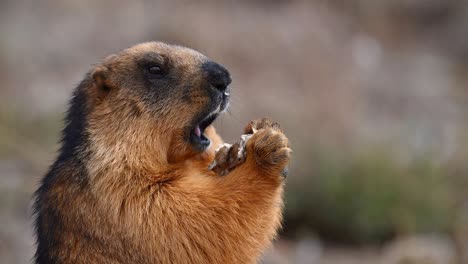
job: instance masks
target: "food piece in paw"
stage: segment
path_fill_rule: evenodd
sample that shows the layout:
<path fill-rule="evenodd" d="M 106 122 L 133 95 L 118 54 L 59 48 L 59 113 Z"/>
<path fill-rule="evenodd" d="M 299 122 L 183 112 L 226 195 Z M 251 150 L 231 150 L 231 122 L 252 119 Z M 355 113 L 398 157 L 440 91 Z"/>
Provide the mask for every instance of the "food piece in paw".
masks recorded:
<path fill-rule="evenodd" d="M 208 169 L 213 171 L 219 175 L 224 176 L 226 175 L 244 162 L 246 158 L 246 149 L 245 147 L 247 142 L 253 134 L 245 134 L 241 136 L 241 141 L 237 142 L 232 145 L 226 143 L 220 146 L 216 151 L 216 155 L 214 161 L 209 165 Z"/>
<path fill-rule="evenodd" d="M 227 163 L 229 152 L 229 151 L 232 147 L 232 145 L 227 143 L 223 143 L 216 151 L 215 158 L 213 162 L 209 164 L 208 168 L 209 170 L 213 170 L 215 172 L 219 175 L 223 175 L 227 174 Z"/>

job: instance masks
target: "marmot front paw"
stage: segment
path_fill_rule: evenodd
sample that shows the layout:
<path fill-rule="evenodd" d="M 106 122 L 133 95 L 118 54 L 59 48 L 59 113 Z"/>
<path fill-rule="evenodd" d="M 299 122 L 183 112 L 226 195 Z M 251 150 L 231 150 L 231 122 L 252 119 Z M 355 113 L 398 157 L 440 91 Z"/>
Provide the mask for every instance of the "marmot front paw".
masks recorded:
<path fill-rule="evenodd" d="M 240 141 L 233 144 L 233 145 L 225 143 L 218 148 L 214 161 L 209 165 L 209 169 L 221 176 L 226 175 L 240 165 L 245 162 L 247 156 L 251 156 L 254 161 L 256 166 L 269 173 L 275 174 L 280 173 L 284 176 L 288 174 L 287 165 L 291 151 L 288 144 L 288 140 L 282 132 L 278 123 L 273 122 L 267 118 L 250 121 L 245 129 Z"/>
<path fill-rule="evenodd" d="M 254 133 L 251 139 L 247 143 L 246 150 L 247 148 L 247 158 L 251 158 L 261 170 L 271 174 L 287 176 L 287 165 L 289 161 L 291 150 L 289 147 L 288 139 L 282 132 L 278 123 L 274 123 L 270 119 L 264 118 L 263 119 L 251 121 L 245 129 L 245 133 Z"/>

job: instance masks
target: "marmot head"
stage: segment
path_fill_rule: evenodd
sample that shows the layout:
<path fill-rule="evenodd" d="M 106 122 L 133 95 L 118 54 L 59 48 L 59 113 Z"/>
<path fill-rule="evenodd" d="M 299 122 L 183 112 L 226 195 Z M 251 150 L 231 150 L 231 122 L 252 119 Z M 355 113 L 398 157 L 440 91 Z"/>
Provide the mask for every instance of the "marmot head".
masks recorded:
<path fill-rule="evenodd" d="M 89 145 L 96 154 L 108 155 L 113 152 L 123 155 L 125 160 L 140 159 L 163 159 L 170 161 L 176 161 L 205 151 L 210 144 L 209 134 L 211 129 L 207 129 L 217 117 L 221 113 L 227 108 L 229 100 L 229 85 L 231 81 L 229 72 L 222 66 L 196 51 L 183 47 L 156 42 L 150 42 L 137 45 L 106 58 L 92 70 L 76 91 L 68 116 L 69 125 L 64 132 L 64 144 L 67 145 L 67 133 L 73 133 L 73 120 L 81 111 L 86 113 L 80 118 L 85 130 L 81 134 L 86 136 Z M 86 107 L 80 110 L 77 104 L 85 104 Z"/>

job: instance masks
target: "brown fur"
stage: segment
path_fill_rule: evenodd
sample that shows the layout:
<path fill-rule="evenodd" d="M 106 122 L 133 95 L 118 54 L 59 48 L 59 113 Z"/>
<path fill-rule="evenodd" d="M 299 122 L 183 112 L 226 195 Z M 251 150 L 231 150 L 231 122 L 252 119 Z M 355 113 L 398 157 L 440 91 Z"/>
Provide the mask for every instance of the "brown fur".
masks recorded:
<path fill-rule="evenodd" d="M 92 71 L 83 88 L 86 100 L 85 131 L 89 143 L 78 148 L 73 158 L 57 161 L 50 173 L 54 179 L 44 183 L 37 195 L 36 208 L 39 248 L 35 258 L 38 263 L 140 263 L 256 263 L 274 238 L 281 222 L 283 183 L 281 173 L 287 165 L 290 152 L 287 139 L 276 126 L 265 125 L 256 132 L 247 144 L 247 160 L 223 178 L 206 169 L 215 156 L 215 148 L 223 142 L 211 125 L 205 130 L 205 134 L 212 142 L 209 148 L 202 152 L 196 151 L 184 137 L 184 127 L 193 120 L 195 112 L 204 108 L 209 100 L 202 92 L 203 75 L 199 69 L 206 57 L 190 49 L 158 43 L 144 43 L 107 58 Z M 158 106 L 148 105 L 137 88 L 127 89 L 122 88 L 142 86 L 132 75 L 139 70 L 135 65 L 135 58 L 160 54 L 179 69 L 177 77 L 182 84 L 190 84 L 189 98 L 176 91 L 162 100 Z M 83 164 L 81 170 L 77 164 Z"/>

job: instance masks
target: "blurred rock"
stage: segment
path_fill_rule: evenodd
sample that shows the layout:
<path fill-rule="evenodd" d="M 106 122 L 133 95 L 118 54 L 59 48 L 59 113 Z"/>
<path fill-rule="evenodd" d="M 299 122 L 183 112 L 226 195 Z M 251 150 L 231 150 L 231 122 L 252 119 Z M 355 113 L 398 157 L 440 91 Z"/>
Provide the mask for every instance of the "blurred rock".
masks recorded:
<path fill-rule="evenodd" d="M 441 235 L 421 235 L 419 236 L 414 236 L 402 238 L 390 243 L 383 251 L 383 258 L 381 264 L 456 264 L 456 252 L 454 243 L 446 237 Z"/>
<path fill-rule="evenodd" d="M 462 264 L 468 263 L 468 202 L 466 202 L 460 206 L 455 218 L 454 231 L 454 236 L 456 241 L 459 261 L 459 263 L 464 263 Z"/>
<path fill-rule="evenodd" d="M 280 240 L 275 243 L 273 247 L 266 252 L 262 264 L 278 264 L 289 263 L 300 264 L 304 263 L 313 264 L 319 264 L 321 259 L 322 255 L 323 248 L 320 241 L 316 238 L 311 236 L 305 236 L 297 241 Z"/>
<path fill-rule="evenodd" d="M 296 245 L 295 253 L 293 258 L 295 263 L 299 264 L 302 263 L 311 263 L 309 264 L 319 263 L 321 258 L 323 249 L 321 243 L 317 238 L 311 237 L 305 237 L 300 239 Z"/>

